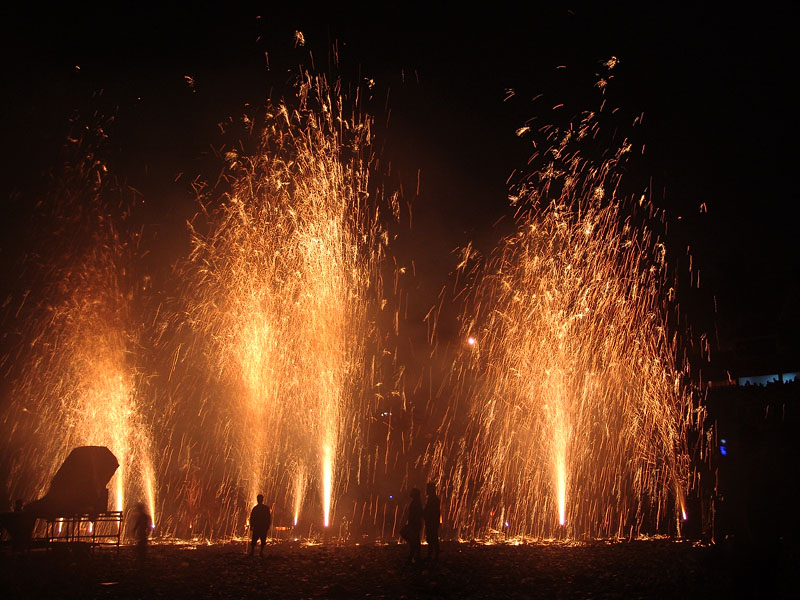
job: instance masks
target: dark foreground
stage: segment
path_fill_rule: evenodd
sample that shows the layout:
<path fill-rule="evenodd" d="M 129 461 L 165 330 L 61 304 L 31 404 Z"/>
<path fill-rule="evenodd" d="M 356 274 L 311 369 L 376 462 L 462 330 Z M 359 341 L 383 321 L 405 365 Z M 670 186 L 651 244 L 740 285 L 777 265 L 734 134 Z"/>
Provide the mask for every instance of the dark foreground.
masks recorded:
<path fill-rule="evenodd" d="M 444 543 L 438 564 L 407 565 L 405 546 L 304 545 L 288 541 L 269 546 L 263 559 L 244 555 L 244 543 L 206 545 L 156 544 L 150 547 L 144 570 L 137 569 L 133 547 L 123 547 L 118 555 L 110 551 L 38 550 L 16 557 L 6 549 L 0 556 L 0 596 L 7 598 L 59 598 L 63 597 L 126 598 L 239 598 L 254 597 L 291 598 L 782 598 L 798 597 L 793 555 L 784 550 L 741 553 L 730 548 L 695 546 L 688 542 L 656 540 L 578 545 L 535 544 L 518 546 Z"/>

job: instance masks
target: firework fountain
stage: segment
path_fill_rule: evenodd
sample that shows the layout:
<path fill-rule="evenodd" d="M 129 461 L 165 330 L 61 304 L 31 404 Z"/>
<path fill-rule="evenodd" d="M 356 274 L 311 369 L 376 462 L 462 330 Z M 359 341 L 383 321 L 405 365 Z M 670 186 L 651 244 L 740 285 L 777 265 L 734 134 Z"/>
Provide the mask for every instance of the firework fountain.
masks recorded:
<path fill-rule="evenodd" d="M 641 530 L 658 531 L 666 520 L 685 518 L 685 494 L 688 483 L 687 431 L 695 413 L 684 369 L 676 359 L 676 340 L 669 335 L 668 319 L 673 295 L 663 245 L 646 226 L 655 214 L 643 196 L 637 204 L 619 199 L 619 163 L 631 147 L 626 141 L 613 158 L 596 165 L 579 154 L 580 143 L 597 135 L 597 115 L 589 114 L 565 131 L 550 126 L 542 130 L 551 143 L 543 169 L 521 182 L 510 199 L 517 209 L 514 232 L 505 237 L 487 262 L 475 262 L 468 247 L 461 269 L 472 270 L 463 319 L 463 351 L 453 368 L 460 396 L 467 400 L 468 426 L 454 447 L 460 460 L 439 465 L 439 476 L 452 487 L 451 518 L 467 531 L 481 535 L 492 530 L 514 535 L 581 537 L 638 534 Z"/>
<path fill-rule="evenodd" d="M 195 233 L 188 276 L 193 282 L 188 314 L 197 334 L 197 345 L 210 358 L 210 371 L 229 399 L 221 416 L 226 424 L 219 433 L 219 447 L 233 448 L 233 467 L 228 474 L 230 485 L 241 493 L 232 501 L 239 515 L 262 490 L 270 502 L 286 507 L 296 524 L 308 502 L 319 505 L 322 525 L 330 525 L 336 500 L 347 485 L 352 456 L 361 438 L 360 428 L 365 415 L 365 351 L 370 333 L 368 313 L 379 293 L 378 270 L 385 242 L 374 203 L 368 201 L 371 133 L 369 121 L 354 111 L 348 114 L 339 88 L 331 89 L 323 79 L 305 76 L 298 88 L 296 107 L 282 104 L 270 107 L 258 150 L 251 156 L 228 152 L 231 191 L 211 216 L 209 234 Z"/>
<path fill-rule="evenodd" d="M 620 199 L 619 165 L 630 148 L 626 142 L 614 156 L 598 165 L 581 157 L 580 144 L 597 135 L 597 116 L 590 113 L 568 129 L 542 128 L 550 143 L 544 167 L 514 187 L 515 227 L 486 261 L 477 260 L 469 247 L 460 266 L 463 348 L 452 364 L 451 378 L 437 386 L 451 396 L 426 426 L 438 430 L 433 442 L 417 436 L 412 419 L 399 419 L 403 366 L 387 341 L 400 333 L 398 269 L 391 294 L 384 290 L 382 273 L 388 272 L 386 222 L 398 219 L 397 197 L 386 199 L 375 189 L 371 121 L 359 113 L 358 89 L 350 97 L 321 78 L 303 74 L 291 101 L 267 105 L 262 128 L 251 116 L 244 120 L 258 147 L 245 152 L 246 141 L 225 152 L 224 195 L 201 195 L 202 210 L 192 222 L 190 256 L 169 274 L 182 288 L 155 311 L 147 280 L 136 276 L 141 235 L 121 233 L 128 214 L 110 205 L 104 165 L 89 155 L 54 200 L 56 234 L 39 260 L 44 276 L 19 313 L 21 349 L 13 361 L 13 400 L 3 413 L 14 498 L 40 496 L 55 469 L 74 445 L 108 445 L 121 464 L 112 484 L 114 509 L 144 496 L 165 530 L 218 537 L 240 532 L 258 492 L 275 508 L 276 522 L 331 527 L 340 501 L 356 482 L 352 515 L 390 535 L 401 508 L 393 497 L 426 467 L 446 497 L 446 521 L 463 534 L 482 536 L 492 530 L 531 536 L 610 536 L 662 530 L 662 524 L 683 517 L 689 476 L 687 433 L 699 420 L 669 322 L 675 299 L 663 245 L 648 226 L 656 214 L 648 202 Z M 156 513 L 156 490 L 169 506 L 162 517 Z"/>
<path fill-rule="evenodd" d="M 12 366 L 13 380 L 12 402 L 3 416 L 14 463 L 12 467 L 20 476 L 14 479 L 13 497 L 32 499 L 43 494 L 56 468 L 76 445 L 106 445 L 121 463 L 111 483 L 111 508 L 118 511 L 143 498 L 155 518 L 156 485 L 151 453 L 151 435 L 147 417 L 147 381 L 141 349 L 144 328 L 138 317 L 148 286 L 132 271 L 137 257 L 139 234 L 128 236 L 120 232 L 114 221 L 125 222 L 127 213 L 110 200 L 121 194 L 106 182 L 106 166 L 97 159 L 89 141 L 73 140 L 74 152 L 85 155 L 68 167 L 48 202 L 43 203 L 41 221 L 51 226 L 41 253 L 28 255 L 27 261 L 36 267 L 33 284 L 16 315 L 25 323 L 20 335 L 22 342 Z"/>

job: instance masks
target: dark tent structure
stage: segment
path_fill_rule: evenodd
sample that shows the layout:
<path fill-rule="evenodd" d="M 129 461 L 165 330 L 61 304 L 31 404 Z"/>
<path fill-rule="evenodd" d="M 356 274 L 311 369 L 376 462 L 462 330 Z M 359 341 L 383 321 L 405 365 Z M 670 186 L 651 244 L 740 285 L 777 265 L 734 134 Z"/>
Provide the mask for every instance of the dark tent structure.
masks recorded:
<path fill-rule="evenodd" d="M 108 448 L 103 446 L 82 446 L 72 450 L 53 478 L 48 492 L 44 497 L 28 504 L 24 511 L 32 516 L 49 519 L 65 516 L 85 514 L 94 515 L 108 510 L 108 493 L 107 484 L 119 466 L 118 460 Z"/>

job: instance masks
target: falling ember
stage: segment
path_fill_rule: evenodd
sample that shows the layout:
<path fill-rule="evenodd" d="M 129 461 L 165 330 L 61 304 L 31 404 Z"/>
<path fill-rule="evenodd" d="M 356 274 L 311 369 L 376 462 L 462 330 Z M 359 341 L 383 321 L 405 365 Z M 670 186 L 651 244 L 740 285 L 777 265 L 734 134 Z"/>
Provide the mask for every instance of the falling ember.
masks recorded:
<path fill-rule="evenodd" d="M 596 126 L 591 115 L 561 137 L 553 133 L 548 165 L 511 192 L 517 207 L 516 231 L 503 240 L 487 263 L 473 263 L 463 319 L 464 331 L 480 333 L 481 353 L 465 352 L 454 365 L 454 373 L 463 387 L 461 394 L 470 399 L 470 421 L 463 435 L 475 443 L 463 446 L 462 460 L 440 466 L 443 479 L 452 481 L 454 520 L 480 534 L 487 514 L 504 511 L 516 534 L 553 535 L 556 520 L 568 535 L 618 535 L 631 524 L 659 528 L 659 518 L 670 504 L 682 513 L 687 482 L 687 434 L 693 406 L 683 369 L 677 365 L 674 339 L 668 333 L 669 297 L 663 246 L 638 220 L 646 223 L 647 215 L 626 215 L 626 204 L 615 197 L 619 177 L 614 169 L 628 147 L 602 165 L 589 164 L 569 143 L 591 138 Z"/>

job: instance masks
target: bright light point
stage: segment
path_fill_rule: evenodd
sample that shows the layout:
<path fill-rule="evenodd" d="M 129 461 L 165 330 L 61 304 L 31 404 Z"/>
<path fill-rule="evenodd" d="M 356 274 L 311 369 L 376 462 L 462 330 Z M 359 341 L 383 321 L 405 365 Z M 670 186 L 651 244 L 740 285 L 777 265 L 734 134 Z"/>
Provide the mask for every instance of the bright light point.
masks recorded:
<path fill-rule="evenodd" d="M 324 521 L 324 528 L 329 526 L 331 504 L 332 486 L 332 448 L 326 444 L 323 448 L 323 499 Z"/>
<path fill-rule="evenodd" d="M 299 517 L 305 492 L 305 488 L 306 482 L 304 469 L 299 468 L 295 476 L 294 503 L 294 512 L 293 525 L 296 527 L 299 521 Z"/>
<path fill-rule="evenodd" d="M 467 341 L 467 342 L 470 346 L 474 346 L 476 342 L 476 338 L 472 337 L 469 337 Z"/>
<path fill-rule="evenodd" d="M 556 487 L 559 517 L 559 522 L 560 526 L 564 526 L 566 522 L 566 500 L 567 472 L 565 456 L 566 452 L 566 442 L 567 436 L 562 427 L 556 427 L 557 437 L 559 450 L 555 458 L 556 470 Z"/>
<path fill-rule="evenodd" d="M 124 510 L 124 494 L 123 469 L 121 464 L 117 471 L 116 487 L 115 510 L 120 512 Z"/>
<path fill-rule="evenodd" d="M 684 510 L 682 510 L 682 520 L 684 521 L 688 520 L 688 516 L 686 511 Z"/>

